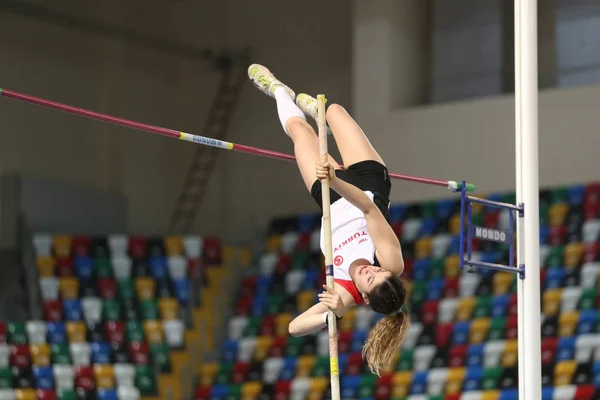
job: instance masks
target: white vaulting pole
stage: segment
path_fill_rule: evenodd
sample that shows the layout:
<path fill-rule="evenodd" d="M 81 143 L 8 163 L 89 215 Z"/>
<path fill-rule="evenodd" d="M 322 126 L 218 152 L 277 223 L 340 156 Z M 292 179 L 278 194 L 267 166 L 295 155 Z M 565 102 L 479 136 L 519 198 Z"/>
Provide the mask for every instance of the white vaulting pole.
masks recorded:
<path fill-rule="evenodd" d="M 517 265 L 525 264 L 525 279 L 518 279 L 518 298 L 519 330 L 518 342 L 519 352 L 519 398 L 523 400 L 541 400 L 541 322 L 539 244 L 539 175 L 538 116 L 538 65 L 537 26 L 537 0 L 515 0 L 515 108 L 516 130 L 515 134 L 516 166 L 516 186 L 517 204 L 524 203 L 524 221 L 520 221 L 518 227 L 518 255 Z"/>
<path fill-rule="evenodd" d="M 330 190 L 328 180 L 321 181 L 322 189 L 323 227 L 325 253 L 326 275 L 326 283 L 328 287 L 334 288 L 332 245 L 332 237 L 330 213 Z M 330 367 L 330 376 L 332 400 L 340 400 L 339 368 L 338 365 L 338 343 L 336 322 L 337 318 L 332 310 L 328 310 L 328 317 L 329 345 Z M 326 114 L 326 99 L 324 95 L 318 95 L 318 127 L 321 162 L 328 162 L 328 157 L 327 135 Z"/>

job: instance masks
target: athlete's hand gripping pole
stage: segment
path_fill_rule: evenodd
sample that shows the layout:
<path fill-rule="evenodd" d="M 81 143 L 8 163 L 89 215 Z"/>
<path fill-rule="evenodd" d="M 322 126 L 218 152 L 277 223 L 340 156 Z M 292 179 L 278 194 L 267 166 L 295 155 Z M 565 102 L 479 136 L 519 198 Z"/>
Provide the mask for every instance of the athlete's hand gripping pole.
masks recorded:
<path fill-rule="evenodd" d="M 330 217 L 330 190 L 328 178 L 321 180 L 322 189 L 323 227 L 325 254 L 326 274 L 326 285 L 332 288 L 334 287 L 331 222 Z M 336 316 L 331 309 L 328 312 L 329 347 L 330 361 L 331 389 L 332 400 L 340 400 L 339 368 L 338 367 L 338 344 L 336 320 Z M 321 162 L 328 163 L 327 129 L 326 120 L 326 99 L 324 95 L 317 95 L 318 107 L 318 127 Z"/>

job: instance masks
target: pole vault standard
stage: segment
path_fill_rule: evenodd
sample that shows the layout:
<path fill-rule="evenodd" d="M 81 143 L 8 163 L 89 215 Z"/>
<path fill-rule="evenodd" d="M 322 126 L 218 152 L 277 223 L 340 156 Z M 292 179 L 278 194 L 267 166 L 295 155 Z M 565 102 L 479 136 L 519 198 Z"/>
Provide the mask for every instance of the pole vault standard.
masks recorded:
<path fill-rule="evenodd" d="M 222 149 L 231 150 L 271 158 L 295 162 L 295 157 L 288 154 L 219 140 L 197 135 L 116 117 L 64 104 L 14 91 L 0 88 L 0 96 L 69 113 L 88 118 L 98 120 L 112 124 L 131 128 L 156 134 Z M 394 173 L 389 173 L 390 178 L 395 179 L 431 185 L 445 187 L 451 190 L 462 190 L 462 182 L 438 180 Z M 471 192 L 475 190 L 474 184 L 466 183 L 466 190 Z"/>

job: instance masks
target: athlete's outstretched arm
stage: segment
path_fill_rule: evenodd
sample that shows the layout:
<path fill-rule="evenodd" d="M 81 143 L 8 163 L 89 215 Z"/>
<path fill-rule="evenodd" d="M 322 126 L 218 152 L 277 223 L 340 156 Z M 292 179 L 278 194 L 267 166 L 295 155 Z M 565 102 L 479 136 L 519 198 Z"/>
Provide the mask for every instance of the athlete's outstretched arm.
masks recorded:
<path fill-rule="evenodd" d="M 325 291 L 319 294 L 319 302 L 295 318 L 289 325 L 289 333 L 293 336 L 303 336 L 320 331 L 326 326 L 327 311 L 331 308 L 337 317 L 342 317 L 352 305 L 348 298 L 345 303 L 342 295 L 333 288 L 324 286 Z"/>
<path fill-rule="evenodd" d="M 404 265 L 400 243 L 396 235 L 387 221 L 379 209 L 364 192 L 357 187 L 342 180 L 337 178 L 332 164 L 323 164 L 319 163 L 317 166 L 317 178 L 321 180 L 328 177 L 330 186 L 334 190 L 352 204 L 363 212 L 367 225 L 368 230 L 373 240 L 377 253 L 377 257 L 381 264 L 386 270 L 398 275 L 402 273 L 404 269 Z"/>

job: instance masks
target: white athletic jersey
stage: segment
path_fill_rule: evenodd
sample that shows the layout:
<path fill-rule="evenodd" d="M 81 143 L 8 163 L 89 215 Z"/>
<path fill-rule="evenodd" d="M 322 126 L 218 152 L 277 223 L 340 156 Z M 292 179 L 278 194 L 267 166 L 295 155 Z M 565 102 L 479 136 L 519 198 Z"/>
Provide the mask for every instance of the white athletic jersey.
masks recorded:
<path fill-rule="evenodd" d="M 356 259 L 366 259 L 372 264 L 375 258 L 375 247 L 371 237 L 368 231 L 364 213 L 345 199 L 341 198 L 331 205 L 330 212 L 332 235 L 333 266 L 335 282 L 347 289 L 354 299 L 357 305 L 364 302 L 361 295 L 356 288 L 349 274 L 349 267 Z M 324 244 L 324 235 L 323 224 L 321 224 L 321 234 L 320 243 L 322 252 L 325 253 Z M 364 191 L 373 202 L 373 193 L 369 191 Z"/>

